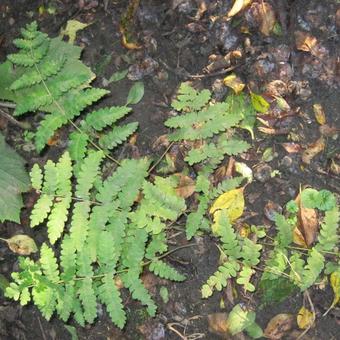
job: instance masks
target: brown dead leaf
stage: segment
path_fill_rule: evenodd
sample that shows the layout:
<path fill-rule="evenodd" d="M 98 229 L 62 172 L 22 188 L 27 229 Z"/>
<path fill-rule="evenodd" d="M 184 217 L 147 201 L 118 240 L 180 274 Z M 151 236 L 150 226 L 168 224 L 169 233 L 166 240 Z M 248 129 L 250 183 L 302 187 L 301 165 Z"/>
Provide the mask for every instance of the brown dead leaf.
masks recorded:
<path fill-rule="evenodd" d="M 289 133 L 291 131 L 287 128 L 284 128 L 278 129 L 263 127 L 259 127 L 258 130 L 266 134 L 273 135 L 284 135 Z"/>
<path fill-rule="evenodd" d="M 281 144 L 285 150 L 289 153 L 297 153 L 301 151 L 302 149 L 300 145 L 296 143 L 292 142 L 288 142 L 286 143 L 281 143 Z"/>
<path fill-rule="evenodd" d="M 316 120 L 320 125 L 324 125 L 326 123 L 326 119 L 324 111 L 321 104 L 315 104 L 313 105 L 313 109 L 315 116 Z"/>
<path fill-rule="evenodd" d="M 330 168 L 330 172 L 336 175 L 340 175 L 340 165 L 338 164 L 333 160 L 331 160 Z"/>
<path fill-rule="evenodd" d="M 259 20 L 260 22 L 260 31 L 263 35 L 268 36 L 269 36 L 273 29 L 276 21 L 275 14 L 273 7 L 272 7 L 269 3 L 261 1 L 259 12 L 260 16 Z"/>
<path fill-rule="evenodd" d="M 247 7 L 252 1 L 253 0 L 235 0 L 233 5 L 229 12 L 228 11 L 227 17 L 230 18 L 234 16 L 239 13 L 239 12 Z"/>
<path fill-rule="evenodd" d="M 296 48 L 299 50 L 307 52 L 311 52 L 314 47 L 315 47 L 317 43 L 317 39 L 313 36 L 305 32 L 300 31 L 296 31 L 295 34 L 295 40 Z"/>
<path fill-rule="evenodd" d="M 38 251 L 38 249 L 36 245 L 34 240 L 30 237 L 26 235 L 16 235 L 8 239 L 3 239 L 1 240 L 6 241 L 11 251 L 20 255 L 29 255 Z"/>
<path fill-rule="evenodd" d="M 215 172 L 214 177 L 214 182 L 217 183 L 218 183 L 227 178 L 231 178 L 233 176 L 235 165 L 235 159 L 232 157 L 230 157 L 227 165 L 220 166 Z"/>
<path fill-rule="evenodd" d="M 181 197 L 186 198 L 190 197 L 195 191 L 195 181 L 191 178 L 180 173 L 174 174 L 179 178 L 179 182 L 178 185 L 176 189 L 177 195 Z"/>
<path fill-rule="evenodd" d="M 328 124 L 322 125 L 319 128 L 320 134 L 326 137 L 332 137 L 336 135 L 340 130 L 340 129 L 335 128 L 337 127 L 330 126 Z"/>
<path fill-rule="evenodd" d="M 304 248 L 308 248 L 308 247 L 305 241 L 304 237 L 301 232 L 298 228 L 299 227 L 295 227 L 293 231 L 293 241 L 295 244 Z"/>
<path fill-rule="evenodd" d="M 157 150 L 161 148 L 161 147 L 165 147 L 165 148 L 169 146 L 170 142 L 169 143 L 168 135 L 166 134 L 160 136 L 153 142 L 152 147 L 153 150 Z"/>
<path fill-rule="evenodd" d="M 268 323 L 264 332 L 265 337 L 266 337 L 273 340 L 278 340 L 285 336 L 288 332 L 292 329 L 294 321 L 294 316 L 290 314 L 286 314 L 282 313 L 277 315 L 271 319 Z"/>
<path fill-rule="evenodd" d="M 300 193 L 295 200 L 299 208 L 298 214 L 298 218 L 297 227 L 300 231 L 307 246 L 308 247 L 312 245 L 316 238 L 318 230 L 318 220 L 317 213 L 315 209 L 305 208 L 301 203 Z M 298 240 L 298 235 L 296 235 L 296 236 Z"/>
<path fill-rule="evenodd" d="M 309 328 L 313 326 L 315 321 L 315 313 L 314 313 L 303 306 L 302 306 L 298 313 L 297 318 L 297 323 L 300 329 L 305 329 Z"/>
<path fill-rule="evenodd" d="M 316 142 L 311 145 L 303 152 L 302 157 L 302 161 L 307 164 L 310 164 L 311 161 L 314 157 L 325 149 L 325 141 L 323 137 L 320 137 Z"/>
<path fill-rule="evenodd" d="M 208 319 L 209 331 L 212 333 L 217 334 L 221 336 L 224 336 L 228 334 L 228 322 L 227 324 L 228 317 L 228 313 L 213 313 L 215 314 L 210 314 L 208 315 Z"/>

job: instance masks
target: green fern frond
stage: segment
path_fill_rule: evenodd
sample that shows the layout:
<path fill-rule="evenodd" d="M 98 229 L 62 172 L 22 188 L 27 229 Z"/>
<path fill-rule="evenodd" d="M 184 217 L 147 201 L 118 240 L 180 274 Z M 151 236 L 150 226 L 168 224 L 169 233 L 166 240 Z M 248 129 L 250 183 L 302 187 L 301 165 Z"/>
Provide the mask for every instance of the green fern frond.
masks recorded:
<path fill-rule="evenodd" d="M 283 215 L 277 214 L 275 218 L 275 223 L 278 230 L 278 235 L 277 233 L 276 239 L 280 247 L 286 247 L 293 242 L 293 229 L 292 225 L 290 225 Z"/>
<path fill-rule="evenodd" d="M 113 275 L 107 274 L 102 279 L 102 284 L 98 288 L 98 296 L 101 302 L 106 305 L 107 310 L 110 316 L 113 323 L 122 329 L 124 327 L 126 320 L 126 316 L 125 312 L 123 308 L 122 300 L 120 294 L 112 276 Z"/>
<path fill-rule="evenodd" d="M 65 290 L 58 297 L 58 302 L 56 308 L 57 311 L 60 318 L 65 322 L 67 322 L 77 302 L 75 292 L 75 287 L 73 282 L 70 283 L 65 285 Z"/>
<path fill-rule="evenodd" d="M 199 203 L 196 211 L 190 213 L 187 218 L 186 225 L 185 230 L 186 228 L 186 236 L 187 240 L 189 240 L 196 234 L 198 230 L 204 228 L 208 225 L 208 221 L 204 216 L 208 207 L 209 199 L 205 196 L 201 195 L 200 197 L 199 195 Z"/>
<path fill-rule="evenodd" d="M 43 193 L 39 198 L 31 212 L 30 218 L 31 224 L 30 223 L 31 228 L 32 228 L 42 223 L 47 217 L 51 210 L 52 204 L 53 206 L 53 201 L 54 197 Z"/>
<path fill-rule="evenodd" d="M 248 238 L 244 238 L 242 245 L 242 253 L 243 263 L 249 266 L 253 266 L 257 265 L 260 261 L 260 258 L 262 247 L 261 245 L 255 243 L 249 239 Z"/>
<path fill-rule="evenodd" d="M 166 251 L 168 247 L 166 243 L 166 236 L 164 231 L 161 232 L 157 234 L 153 234 L 151 240 L 146 248 L 145 257 L 150 260 L 155 258 L 157 253 L 161 254 Z"/>
<path fill-rule="evenodd" d="M 49 320 L 54 312 L 57 304 L 57 295 L 55 289 L 52 288 L 48 286 L 41 284 L 32 288 L 32 295 L 34 303 L 38 308 L 46 319 Z"/>
<path fill-rule="evenodd" d="M 237 273 L 240 269 L 239 265 L 236 261 L 231 259 L 223 264 L 224 265 L 219 266 L 218 270 L 211 276 L 209 278 L 206 283 L 202 287 L 201 294 L 202 292 L 202 298 L 206 298 L 210 297 L 213 293 L 214 288 L 215 290 L 221 291 L 227 284 L 227 280 L 232 277 L 236 277 Z"/>
<path fill-rule="evenodd" d="M 211 200 L 216 198 L 225 192 L 229 191 L 236 188 L 240 186 L 244 179 L 244 177 L 238 176 L 240 177 L 236 177 L 229 179 L 224 180 L 217 185 L 217 187 L 213 188 L 209 193 L 209 197 Z"/>
<path fill-rule="evenodd" d="M 98 131 L 102 131 L 105 127 L 110 126 L 120 119 L 127 115 L 131 110 L 132 109 L 126 106 L 113 106 L 115 107 L 104 108 L 97 111 L 94 111 L 90 113 L 86 116 L 86 123 L 93 128 Z"/>
<path fill-rule="evenodd" d="M 48 280 L 55 283 L 59 281 L 60 280 L 60 276 L 58 266 L 53 250 L 50 248 L 44 243 L 41 248 L 40 251 L 40 261 L 42 269 L 44 273 Z"/>
<path fill-rule="evenodd" d="M 78 289 L 77 293 L 82 304 L 83 310 L 83 314 L 85 321 L 92 324 L 97 315 L 97 305 L 95 292 L 93 288 L 93 282 L 91 278 L 90 277 L 86 277 L 86 278 L 78 282 Z"/>
<path fill-rule="evenodd" d="M 99 138 L 99 145 L 104 149 L 110 150 L 122 143 L 132 134 L 137 130 L 138 124 L 137 122 L 133 122 L 122 126 L 114 126 L 110 132 L 106 134 Z"/>
<path fill-rule="evenodd" d="M 72 239 L 68 236 L 65 236 L 61 244 L 60 267 L 61 265 L 62 270 L 61 277 L 64 281 L 71 281 L 74 277 L 76 273 L 76 248 L 74 243 Z"/>
<path fill-rule="evenodd" d="M 301 290 L 303 291 L 305 290 L 315 283 L 317 279 L 321 273 L 324 267 L 325 258 L 322 254 L 318 252 L 316 248 L 315 247 L 311 250 L 310 254 L 307 259 L 307 263 L 304 269 L 303 276 L 300 285 L 299 285 Z"/>
<path fill-rule="evenodd" d="M 185 276 L 181 274 L 176 270 L 172 267 L 170 266 L 166 263 L 160 260 L 153 260 L 149 266 L 150 271 L 162 278 L 167 279 L 174 281 L 183 281 L 187 278 Z"/>
<path fill-rule="evenodd" d="M 338 207 L 333 209 L 325 212 L 325 216 L 320 228 L 320 233 L 318 239 L 318 243 L 315 248 L 319 251 L 332 251 L 335 246 L 339 244 L 339 225 L 340 215 Z"/>
<path fill-rule="evenodd" d="M 32 168 L 30 174 L 31 182 L 32 186 L 35 190 L 39 191 L 42 189 L 43 179 L 42 171 L 38 164 L 36 163 L 35 163 Z"/>
<path fill-rule="evenodd" d="M 75 164 L 75 173 L 77 174 L 79 173 L 81 164 L 86 155 L 87 151 L 87 146 L 89 141 L 89 137 L 87 134 L 76 131 L 71 133 L 69 137 L 70 141 L 69 147 L 68 150 L 70 154 L 71 159 L 74 160 Z"/>
<path fill-rule="evenodd" d="M 245 265 L 244 265 L 242 269 L 239 273 L 239 278 L 238 276 L 237 283 L 244 286 L 245 291 L 254 292 L 255 290 L 255 286 L 251 283 L 250 282 L 252 275 L 256 272 L 250 268 L 252 267 Z"/>
<path fill-rule="evenodd" d="M 172 107 L 178 111 L 191 110 L 199 110 L 207 104 L 211 98 L 211 94 L 209 90 L 204 90 L 200 92 L 197 91 L 193 88 L 187 83 L 182 83 L 178 91 L 177 100 L 172 101 Z"/>

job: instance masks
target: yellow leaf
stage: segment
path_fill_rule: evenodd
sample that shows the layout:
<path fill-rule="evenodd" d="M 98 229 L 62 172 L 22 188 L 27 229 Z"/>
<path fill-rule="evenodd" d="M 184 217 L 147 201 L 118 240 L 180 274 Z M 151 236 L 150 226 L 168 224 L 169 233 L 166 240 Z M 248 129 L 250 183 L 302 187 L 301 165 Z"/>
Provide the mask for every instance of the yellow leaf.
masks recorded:
<path fill-rule="evenodd" d="M 321 105 L 319 104 L 314 104 L 313 107 L 314 112 L 316 120 L 320 125 L 324 125 L 326 123 L 326 119 L 324 111 Z"/>
<path fill-rule="evenodd" d="M 241 187 L 243 188 L 235 189 L 231 190 L 219 196 L 211 207 L 209 212 L 213 215 L 214 223 L 212 226 L 212 229 L 214 233 L 218 232 L 219 222 L 222 210 L 226 212 L 230 222 L 233 222 L 243 214 L 245 204 L 243 192 L 245 188 Z"/>
<path fill-rule="evenodd" d="M 297 318 L 297 323 L 300 329 L 305 329 L 309 328 L 314 324 L 315 318 L 315 314 L 303 306 L 302 306 L 298 313 Z"/>
<path fill-rule="evenodd" d="M 76 37 L 76 33 L 80 30 L 82 30 L 91 24 L 85 24 L 80 22 L 76 20 L 69 20 L 68 22 L 67 20 L 66 28 L 61 30 L 60 33 L 61 37 L 62 36 L 66 35 L 69 36 L 69 40 L 68 42 L 72 44 L 74 43 Z"/>
<path fill-rule="evenodd" d="M 257 111 L 261 113 L 266 113 L 268 110 L 270 106 L 270 104 L 261 96 L 254 93 L 251 93 L 251 101 L 253 108 Z"/>
<path fill-rule="evenodd" d="M 241 93 L 245 86 L 245 85 L 239 77 L 235 74 L 231 74 L 229 75 L 223 79 L 223 81 L 224 85 L 229 87 L 233 89 L 236 94 L 237 94 Z"/>
<path fill-rule="evenodd" d="M 332 273 L 330 277 L 330 283 L 334 293 L 334 297 L 331 308 L 332 307 L 334 307 L 340 300 L 340 272 L 338 271 L 336 271 Z"/>
<path fill-rule="evenodd" d="M 16 235 L 8 239 L 1 239 L 6 242 L 7 242 L 9 248 L 14 252 L 20 255 L 29 255 L 38 251 L 38 249 L 33 239 L 26 235 Z"/>
<path fill-rule="evenodd" d="M 236 15 L 237 14 L 246 7 L 253 1 L 251 0 L 235 0 L 235 1 L 232 7 L 229 12 L 228 11 L 227 17 L 230 18 Z"/>

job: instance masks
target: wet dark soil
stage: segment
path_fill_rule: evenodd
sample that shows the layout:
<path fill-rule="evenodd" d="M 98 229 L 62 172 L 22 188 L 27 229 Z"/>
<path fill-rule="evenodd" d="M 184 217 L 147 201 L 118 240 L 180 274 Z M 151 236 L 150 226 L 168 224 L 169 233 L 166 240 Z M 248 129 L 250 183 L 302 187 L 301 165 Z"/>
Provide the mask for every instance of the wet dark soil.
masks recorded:
<path fill-rule="evenodd" d="M 122 46 L 118 25 L 119 20 L 129 1 L 108 1 L 105 9 L 105 1 L 85 1 L 85 7 L 79 9 L 78 1 L 2 0 L 0 4 L 0 62 L 4 61 L 7 54 L 13 52 L 12 40 L 19 35 L 20 28 L 34 19 L 38 21 L 40 29 L 55 37 L 69 18 L 93 23 L 85 30 L 78 33 L 77 43 L 84 46 L 83 60 L 98 74 L 94 86 L 102 87 L 114 72 L 130 67 L 130 78 L 139 78 L 145 83 L 145 95 L 142 101 L 134 107 L 132 115 L 126 120 L 140 122 L 136 147 L 119 151 L 122 157 L 145 155 L 157 159 L 164 150 L 154 150 L 153 144 L 158 137 L 168 132 L 163 123 L 170 113 L 169 104 L 180 83 L 190 79 L 197 88 L 214 87 L 216 97 L 226 94 L 227 90 L 218 86 L 218 80 L 223 78 L 223 72 L 214 76 L 204 71 L 212 54 L 220 56 L 238 48 L 243 51 L 242 60 L 234 65 L 238 75 L 255 91 L 263 94 L 271 81 L 280 80 L 295 87 L 284 95 L 295 115 L 282 123 L 289 133 L 277 135 L 266 134 L 256 130 L 254 146 L 247 156 L 249 166 L 259 165 L 264 149 L 273 147 L 278 156 L 268 163 L 272 170 L 279 169 L 280 175 L 262 181 L 255 181 L 246 188 L 247 213 L 256 213 L 249 223 L 270 225 L 263 213 L 263 207 L 270 200 L 283 206 L 287 201 L 295 197 L 301 186 L 309 185 L 319 189 L 325 188 L 339 193 L 339 176 L 329 171 L 330 159 L 340 152 L 338 141 L 331 136 L 327 137 L 327 148 L 307 166 L 301 163 L 301 154 L 288 154 L 281 144 L 296 139 L 304 148 L 320 137 L 320 129 L 313 115 L 312 104 L 319 103 L 323 106 L 329 126 L 339 127 L 339 14 L 338 1 L 296 0 L 271 1 L 282 29 L 281 35 L 262 36 L 250 18 L 242 15 L 231 23 L 220 19 L 230 7 L 232 1 L 205 1 L 208 10 L 198 18 L 197 13 L 201 1 L 182 0 L 178 1 L 142 0 L 135 23 L 136 37 L 144 48 L 130 52 Z M 201 300 L 200 287 L 216 269 L 219 255 L 215 240 L 208 236 L 195 237 L 193 247 L 182 249 L 170 255 L 169 262 L 189 277 L 184 283 L 174 283 L 157 279 L 147 272 L 144 282 L 150 282 L 148 287 L 159 307 L 156 318 L 150 319 L 141 305 L 128 299 L 125 305 L 128 315 L 128 323 L 122 332 L 113 326 L 105 311 L 99 308 L 99 318 L 94 325 L 81 328 L 72 322 L 80 339 L 181 339 L 208 339 L 219 339 L 218 335 L 208 332 L 207 315 L 233 308 L 224 293 L 216 293 L 209 299 Z M 72 339 L 63 323 L 54 318 L 48 323 L 34 306 L 22 308 L 16 303 L 0 297 L 0 339 Z M 316 326 L 304 338 L 319 339 L 339 339 L 339 309 L 335 309 L 325 317 L 321 316 L 331 303 L 333 297 L 330 289 L 314 289 L 310 292 L 317 314 Z M 27 161 L 29 167 L 35 162 L 44 163 L 48 158 L 57 159 L 66 146 L 67 129 L 61 131 L 58 143 L 40 155 L 26 149 L 21 130 L 1 119 L 0 128 L 8 140 Z M 298 294 L 281 303 L 257 311 L 257 320 L 263 328 L 276 313 L 290 313 L 296 315 L 302 304 L 303 297 Z M 28 226 L 29 208 L 22 213 L 22 224 L 6 223 L 0 225 L 0 237 L 9 237 L 20 232 L 31 235 L 39 245 L 46 239 L 44 228 L 31 230 Z M 97 106 L 124 104 L 133 80 L 125 79 L 107 86 L 111 93 Z M 321 50 L 316 57 L 296 49 L 294 36 L 295 31 L 306 31 L 316 37 Z M 9 278 L 11 272 L 17 268 L 17 256 L 0 244 L 0 273 Z M 241 295 L 236 299 L 255 308 L 259 303 L 258 297 Z M 188 244 L 183 233 L 173 232 L 173 246 Z M 38 8 L 52 4 L 56 7 L 56 14 L 39 14 Z M 161 286 L 167 287 L 170 299 L 165 305 L 158 292 Z M 143 62 L 154 65 L 150 72 L 144 73 L 137 67 Z M 241 26 L 251 27 L 249 33 L 241 33 Z M 25 199 L 28 207 L 31 194 L 27 194 Z M 252 42 L 246 49 L 247 39 Z M 32 121 L 32 116 L 25 119 Z"/>

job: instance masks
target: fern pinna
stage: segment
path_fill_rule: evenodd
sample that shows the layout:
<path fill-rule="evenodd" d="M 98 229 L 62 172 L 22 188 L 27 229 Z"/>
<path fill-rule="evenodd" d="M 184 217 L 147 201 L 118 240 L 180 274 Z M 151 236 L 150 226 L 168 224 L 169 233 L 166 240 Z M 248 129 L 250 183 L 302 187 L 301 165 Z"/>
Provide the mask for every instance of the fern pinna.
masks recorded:
<path fill-rule="evenodd" d="M 295 247 L 291 247 L 293 240 L 293 231 L 296 226 L 296 220 L 297 209 L 292 212 L 288 212 L 288 217 L 278 214 L 275 221 L 277 232 L 275 239 L 275 246 L 266 262 L 265 271 L 261 278 L 260 287 L 266 288 L 279 286 L 283 279 L 290 282 L 294 287 L 304 291 L 316 283 L 322 273 L 327 274 L 331 274 L 335 272 L 340 273 L 340 258 L 338 250 L 339 240 L 339 229 L 340 213 L 334 195 L 327 191 L 327 195 L 329 199 L 327 206 L 320 202 L 314 206 L 305 206 L 309 208 L 318 208 L 320 217 L 323 216 L 316 242 L 304 252 L 298 251 Z M 313 189 L 305 189 L 301 194 L 302 197 L 301 202 L 302 205 L 309 203 L 304 201 L 303 197 L 305 192 L 313 190 L 315 194 L 322 195 L 325 190 L 319 192 Z M 328 257 L 334 258 L 335 255 L 336 262 L 327 261 Z M 295 204 L 294 200 L 291 203 Z"/>
<path fill-rule="evenodd" d="M 82 48 L 65 42 L 59 37 L 50 39 L 47 35 L 37 30 L 37 23 L 33 22 L 21 30 L 22 38 L 14 40 L 14 44 L 18 47 L 19 53 L 8 55 L 6 62 L 0 65 L 0 99 L 13 101 L 16 105 L 14 115 L 20 116 L 28 112 L 43 111 L 45 114 L 35 133 L 35 143 L 37 151 L 41 151 L 58 128 L 66 124 L 72 124 L 77 130 L 71 134 L 70 154 L 74 160 L 80 162 L 85 157 L 88 143 L 94 144 L 93 140 L 99 140 L 95 147 L 107 151 L 112 149 L 127 139 L 137 128 L 137 123 L 132 123 L 122 126 L 117 125 L 116 122 L 132 110 L 126 106 L 110 107 L 89 113 L 80 126 L 76 126 L 73 121 L 86 108 L 110 92 L 104 89 L 96 88 L 90 86 L 96 75 L 84 64 L 79 60 Z M 107 133 L 102 132 L 108 127 Z"/>
<path fill-rule="evenodd" d="M 46 221 L 49 244 L 45 243 L 41 246 L 39 260 L 35 262 L 27 258 L 20 258 L 20 271 L 12 274 L 13 281 L 6 291 L 6 296 L 18 300 L 23 306 L 32 300 L 48 320 L 55 311 L 64 322 L 72 315 L 79 324 L 92 323 L 97 316 L 97 302 L 104 304 L 113 322 L 120 328 L 124 326 L 126 318 L 118 281 L 131 292 L 132 297 L 146 306 L 150 316 L 155 314 L 156 306 L 140 278 L 144 266 L 149 265 L 149 270 L 160 277 L 181 282 L 185 277 L 161 259 L 160 255 L 167 251 L 166 232 L 166 222 L 176 220 L 186 209 L 184 199 L 176 195 L 175 188 L 177 184 L 175 178 L 164 179 L 157 176 L 154 183 L 146 181 L 149 163 L 146 159 L 134 160 L 124 160 L 114 173 L 103 181 L 99 171 L 105 154 L 101 151 L 92 151 L 84 159 L 78 173 L 74 175 L 70 154 L 66 151 L 57 163 L 48 160 L 43 169 L 36 165 L 31 170 L 32 186 L 40 195 L 31 213 L 31 227 L 35 227 Z M 73 175 L 76 179 L 76 185 L 73 190 L 70 182 Z M 138 209 L 134 208 L 136 198 L 141 196 Z M 55 246 L 60 252 L 54 251 Z"/>

